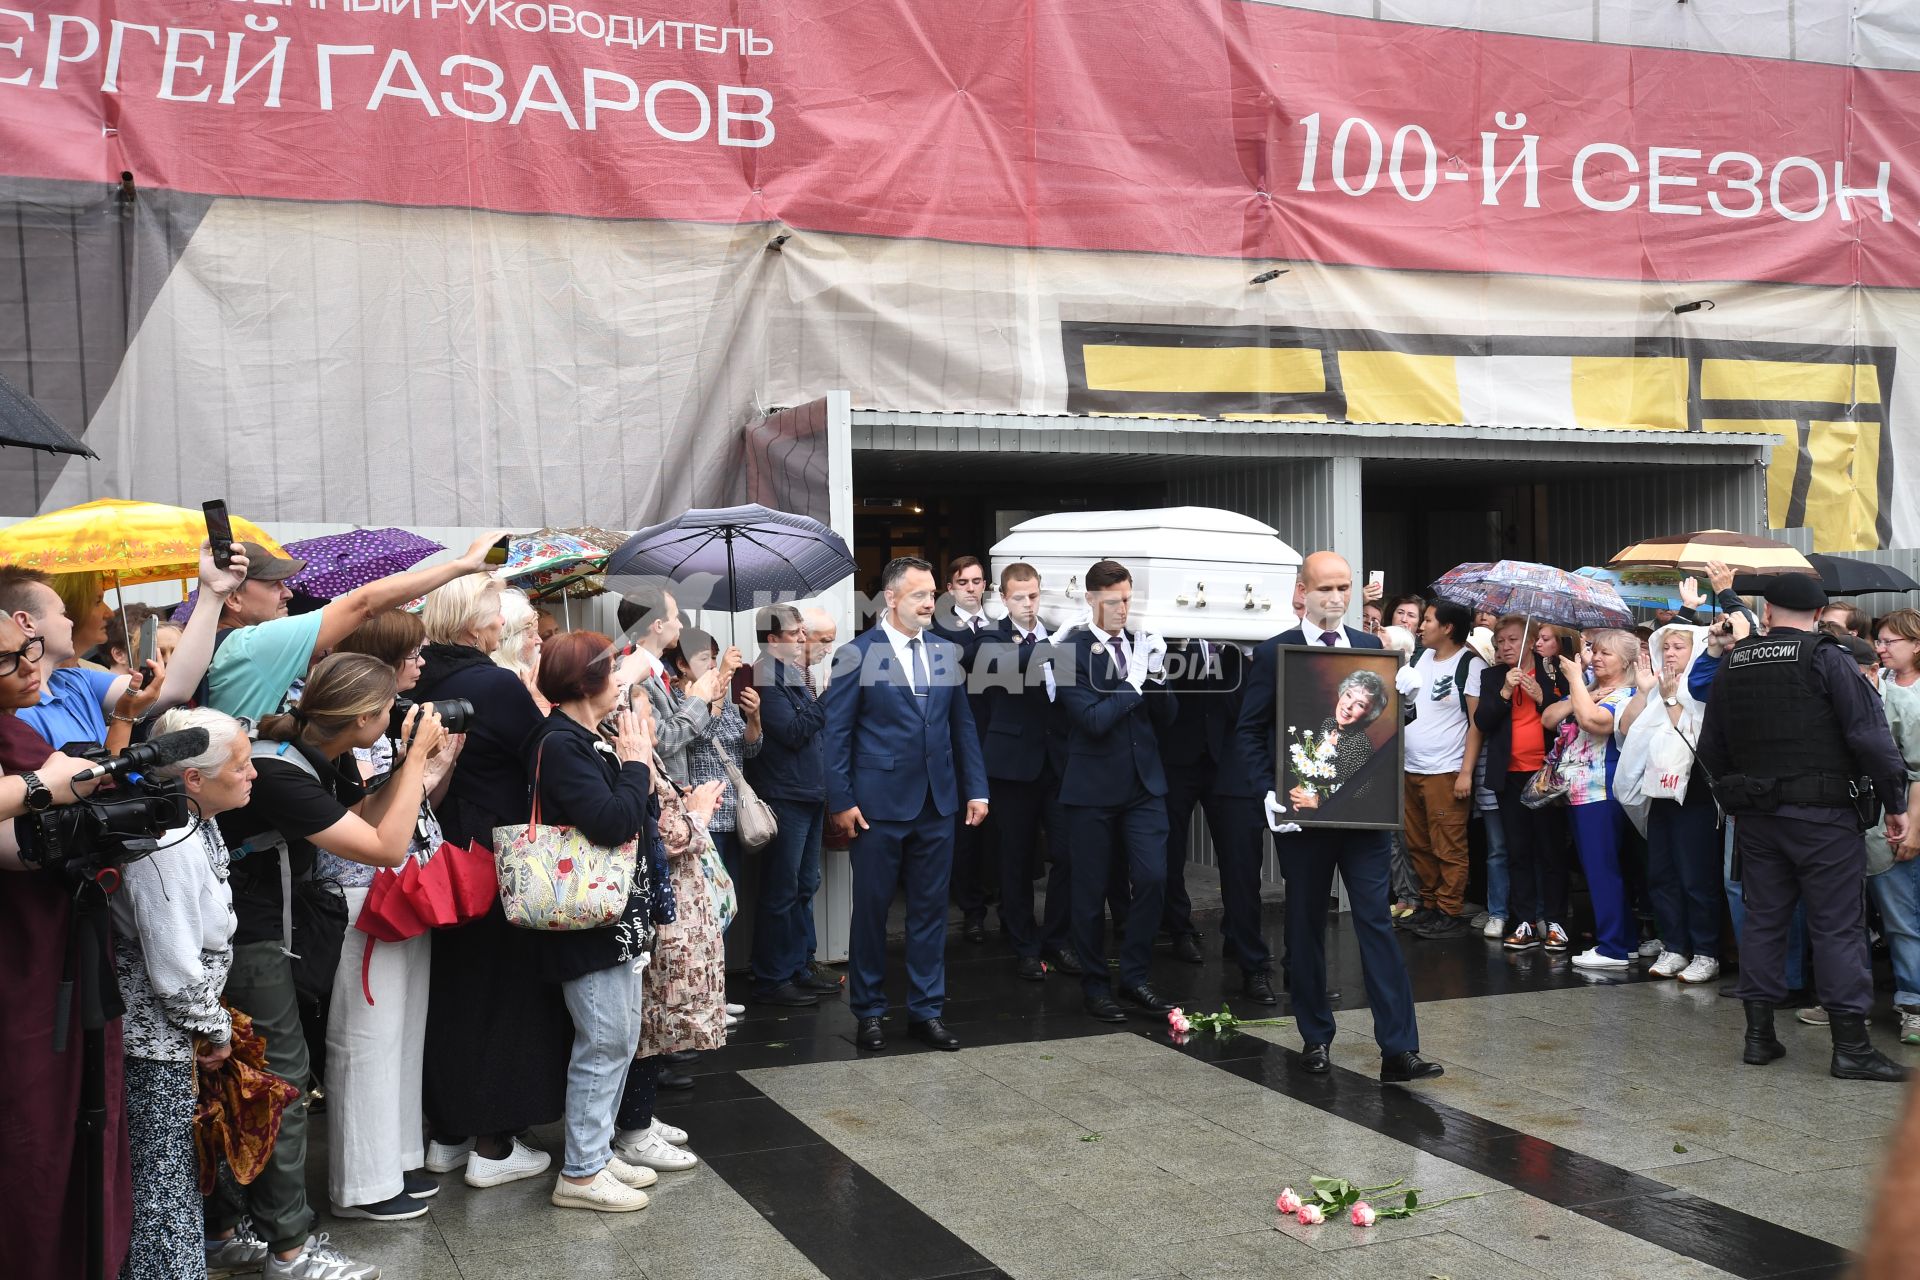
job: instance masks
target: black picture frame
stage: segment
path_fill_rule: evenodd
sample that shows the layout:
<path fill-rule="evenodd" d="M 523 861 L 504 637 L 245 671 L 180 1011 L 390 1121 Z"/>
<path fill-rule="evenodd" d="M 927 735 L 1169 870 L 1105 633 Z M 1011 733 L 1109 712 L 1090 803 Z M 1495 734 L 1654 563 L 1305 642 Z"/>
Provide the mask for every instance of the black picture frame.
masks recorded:
<path fill-rule="evenodd" d="M 1307 828 L 1394 830 L 1403 822 L 1403 702 L 1394 682 L 1403 662 L 1397 650 L 1284 644 L 1278 648 L 1275 692 L 1277 729 L 1275 795 L 1285 812 L 1281 820 Z M 1372 683 L 1363 677 L 1348 684 L 1355 673 L 1365 673 L 1377 681 L 1358 729 L 1334 730 L 1330 750 L 1322 736 L 1334 718 L 1343 692 L 1364 693 Z M 1319 767 L 1333 769 L 1331 776 L 1311 778 L 1301 776 L 1294 746 L 1312 751 Z M 1307 807 L 1294 794 L 1296 787 L 1315 791 L 1317 802 Z M 1341 744 L 1365 740 L 1364 753 Z M 1377 713 L 1372 712 L 1372 698 L 1384 697 Z"/>

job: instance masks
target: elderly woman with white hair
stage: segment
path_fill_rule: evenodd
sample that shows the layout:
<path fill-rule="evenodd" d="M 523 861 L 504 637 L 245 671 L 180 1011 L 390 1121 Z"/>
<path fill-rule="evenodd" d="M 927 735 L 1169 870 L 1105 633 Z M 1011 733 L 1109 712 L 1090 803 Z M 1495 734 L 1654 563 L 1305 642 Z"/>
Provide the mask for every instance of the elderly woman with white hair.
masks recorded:
<path fill-rule="evenodd" d="M 230 1053 L 231 1020 L 221 996 L 231 961 L 236 920 L 228 872 L 230 856 L 214 816 L 247 804 L 255 775 L 247 732 L 239 720 L 205 708 L 167 711 L 155 724 L 157 734 L 198 728 L 208 732 L 208 747 L 187 759 L 153 769 L 149 775 L 180 782 L 187 822 L 162 836 L 157 852 L 124 865 L 121 891 L 113 895 L 114 959 L 125 1012 L 123 1027 L 126 1114 L 133 1180 L 133 1232 L 124 1274 L 142 1277 L 205 1276 L 208 1263 L 202 1252 L 203 1216 L 193 1132 L 196 1062 L 215 1066 Z M 229 1255 L 248 1248 L 257 1269 L 266 1245 L 250 1238 L 218 1242 Z"/>
<path fill-rule="evenodd" d="M 524 591 L 508 587 L 500 593 L 500 606 L 503 623 L 501 639 L 492 656 L 495 663 L 519 676 L 544 715 L 551 707 L 539 692 L 536 681 L 543 641 L 540 631 L 541 614 Z"/>
<path fill-rule="evenodd" d="M 1584 682 L 1580 658 L 1563 653 L 1557 661 L 1569 687 L 1569 696 L 1545 708 L 1540 717 L 1544 729 L 1555 733 L 1564 722 L 1573 721 L 1578 730 L 1564 749 L 1559 766 L 1560 778 L 1569 785 L 1566 795 L 1576 850 L 1595 915 L 1595 947 L 1572 958 L 1576 967 L 1597 970 L 1626 970 L 1637 949 L 1637 927 L 1620 859 L 1628 819 L 1614 795 L 1613 781 L 1620 753 L 1616 738 L 1617 720 L 1636 694 L 1632 674 L 1641 654 L 1635 634 L 1613 628 L 1593 632 L 1588 653 L 1594 679 L 1591 688 Z"/>
<path fill-rule="evenodd" d="M 430 1138 L 425 1167 L 434 1174 L 463 1170 L 468 1186 L 491 1187 L 546 1172 L 549 1157 L 518 1142 L 513 1135 L 562 1118 L 572 1029 L 559 986 L 540 977 L 528 952 L 528 940 L 508 925 L 497 904 L 487 916 L 473 923 L 436 932 L 432 952 L 424 1074 L 424 1105 Z M 521 677 L 493 661 L 506 627 L 498 581 L 467 576 L 430 592 L 421 611 L 427 637 L 415 700 L 466 699 L 475 708 L 466 741 L 437 811 L 447 840 L 462 847 L 473 841 L 491 850 L 495 827 L 527 823 L 531 810 L 527 744 L 545 721 Z"/>

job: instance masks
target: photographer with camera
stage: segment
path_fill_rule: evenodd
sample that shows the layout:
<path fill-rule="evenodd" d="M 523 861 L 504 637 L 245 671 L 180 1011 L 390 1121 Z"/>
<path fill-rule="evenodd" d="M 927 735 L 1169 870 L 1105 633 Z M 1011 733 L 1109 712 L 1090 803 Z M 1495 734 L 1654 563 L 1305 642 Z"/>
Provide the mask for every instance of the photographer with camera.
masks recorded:
<path fill-rule="evenodd" d="M 332 1212 L 338 1217 L 391 1221 L 422 1216 L 434 1182 L 416 1171 L 424 1164 L 421 1095 L 432 933 L 371 947 L 369 937 L 352 926 L 347 931 L 328 1006 L 324 1076 L 329 1105 L 328 1180 Z M 343 639 L 336 652 L 369 655 L 394 671 L 398 693 L 405 696 L 418 685 L 426 629 L 418 617 L 400 609 L 376 615 Z M 446 746 L 429 761 L 408 856 L 424 864 L 439 849 L 444 835 L 432 802 L 444 793 L 465 737 L 451 732 Z M 350 922 L 358 920 L 376 876 L 375 868 L 322 850 L 316 861 L 317 872 L 340 883 Z M 407 750 L 403 723 L 390 723 L 378 743 L 354 752 L 364 781 L 372 789 L 389 782 Z M 392 714 L 403 721 L 413 705 L 401 697 Z M 444 704 L 437 707 L 447 728 L 455 727 Z"/>
<path fill-rule="evenodd" d="M 267 1043 L 268 1067 L 305 1093 L 311 1086 L 309 1057 L 299 1015 L 299 993 L 328 990 L 333 974 L 306 971 L 297 985 L 294 957 L 309 965 L 339 945 L 343 912 L 329 939 L 324 907 L 310 913 L 315 922 L 296 942 L 291 925 L 297 908 L 314 903 L 307 885 L 320 849 L 356 863 L 392 867 L 403 862 L 415 830 L 430 761 L 445 744 L 445 731 L 431 707 L 418 708 L 404 728 L 412 742 L 388 783 L 369 797 L 359 782 L 351 751 L 373 746 L 386 732 L 398 685 L 393 668 L 363 654 L 337 654 L 314 666 L 295 711 L 262 721 L 253 751 L 258 772 L 249 804 L 224 816 L 220 824 L 236 859 L 231 880 L 238 922 L 226 996 L 230 1006 L 249 1015 Z M 249 1212 L 273 1251 L 264 1269 L 269 1280 L 371 1280 L 378 1268 L 352 1261 L 321 1236 L 310 1237 L 313 1216 L 305 1194 L 307 1116 L 304 1101 L 286 1110 L 270 1163 L 243 1193 L 244 1205 L 227 1189 L 217 1194 L 208 1211 L 209 1235 L 223 1235 Z"/>
<path fill-rule="evenodd" d="M 6 1159 L 0 1162 L 0 1274 L 12 1280 L 68 1280 L 84 1273 L 88 1247 L 86 1170 L 75 1135 L 83 1078 L 78 994 L 64 984 L 71 952 L 73 886 L 67 879 L 40 867 L 45 850 L 21 850 L 14 822 L 0 824 L 0 864 L 14 870 L 0 878 L 0 992 L 0 1094 L 9 1109 Z M 0 771 L 0 812 L 10 816 L 74 802 L 72 778 L 90 763 L 58 753 L 16 714 L 38 704 L 42 686 L 36 660 L 39 650 L 12 617 L 0 612 Z M 105 1023 L 105 1271 L 112 1275 L 125 1255 L 129 1233 L 131 1192 L 122 1096 L 121 1021 L 116 1015 Z M 56 1025 L 71 1022 L 64 1046 L 56 1046 Z M 112 964 L 103 947 L 100 964 Z"/>
<path fill-rule="evenodd" d="M 487 916 L 466 925 L 438 931 L 432 950 L 423 1089 L 429 1135 L 426 1168 L 435 1174 L 463 1170 L 466 1184 L 481 1189 L 543 1174 L 551 1163 L 547 1154 L 514 1141 L 516 1133 L 561 1119 L 572 1028 L 559 986 L 538 976 L 527 939 L 509 926 L 497 903 Z M 492 660 L 505 630 L 499 582 L 472 576 L 451 582 L 429 594 L 421 613 L 427 637 L 417 699 L 466 699 L 475 710 L 460 760 L 438 812 L 450 843 L 492 848 L 496 827 L 526 823 L 531 812 L 527 744 L 545 722 L 521 678 Z"/>
<path fill-rule="evenodd" d="M 117 983 L 126 1009 L 123 1025 L 126 1114 L 133 1175 L 134 1223 L 126 1269 L 133 1276 L 183 1276 L 203 1272 L 206 1265 L 201 1242 L 203 1219 L 193 1128 L 196 1105 L 195 1063 L 214 1067 L 230 1053 L 231 1019 L 220 998 L 231 961 L 235 920 L 229 883 L 229 853 L 214 817 L 248 803 L 255 774 L 247 731 L 238 721 L 212 709 L 176 709 L 159 717 L 156 733 L 204 729 L 209 745 L 195 756 L 148 770 L 147 777 L 176 781 L 185 796 L 188 821 L 160 836 L 158 851 L 125 864 L 122 890 L 111 898 Z M 214 1249 L 228 1260 L 260 1264 L 267 1248 L 249 1235 L 222 1242 Z"/>

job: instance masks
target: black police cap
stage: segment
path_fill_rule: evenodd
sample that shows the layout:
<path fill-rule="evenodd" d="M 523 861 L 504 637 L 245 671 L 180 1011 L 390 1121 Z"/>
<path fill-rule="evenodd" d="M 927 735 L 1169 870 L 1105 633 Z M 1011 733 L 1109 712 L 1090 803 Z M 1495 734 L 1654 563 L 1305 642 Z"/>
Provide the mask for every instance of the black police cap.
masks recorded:
<path fill-rule="evenodd" d="M 1827 606 L 1828 598 L 1818 578 L 1812 575 L 1800 573 L 1788 573 L 1775 576 L 1769 580 L 1764 593 L 1764 599 L 1777 607 L 1794 612 L 1815 612 Z"/>

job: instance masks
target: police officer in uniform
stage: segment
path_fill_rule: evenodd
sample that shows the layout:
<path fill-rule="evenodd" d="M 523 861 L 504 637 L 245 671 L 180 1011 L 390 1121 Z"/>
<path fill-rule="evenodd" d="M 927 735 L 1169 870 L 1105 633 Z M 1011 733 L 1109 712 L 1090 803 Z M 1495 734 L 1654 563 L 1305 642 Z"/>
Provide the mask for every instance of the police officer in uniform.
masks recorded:
<path fill-rule="evenodd" d="M 1745 1063 L 1763 1066 L 1786 1053 L 1774 1032 L 1774 1008 L 1787 994 L 1785 979 L 1788 926 L 1797 900 L 1804 900 L 1814 946 L 1818 998 L 1830 1017 L 1833 1077 L 1894 1082 L 1906 1079 L 1906 1070 L 1872 1048 L 1866 1027 L 1872 996 L 1869 947 L 1863 917 L 1866 827 L 1872 825 L 1869 791 L 1888 809 L 1887 835 L 1895 845 L 1906 835 L 1907 772 L 1878 699 L 1843 646 L 1815 625 L 1827 598 L 1815 577 L 1791 573 L 1775 578 L 1765 591 L 1764 632 L 1732 649 L 1714 680 L 1700 736 L 1698 757 L 1724 810 L 1738 817 L 1736 843 L 1746 907 L 1737 993 L 1746 1009 Z"/>

